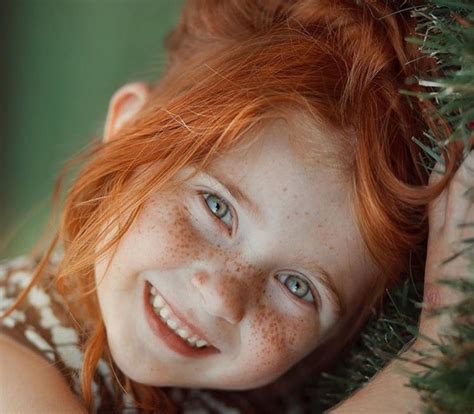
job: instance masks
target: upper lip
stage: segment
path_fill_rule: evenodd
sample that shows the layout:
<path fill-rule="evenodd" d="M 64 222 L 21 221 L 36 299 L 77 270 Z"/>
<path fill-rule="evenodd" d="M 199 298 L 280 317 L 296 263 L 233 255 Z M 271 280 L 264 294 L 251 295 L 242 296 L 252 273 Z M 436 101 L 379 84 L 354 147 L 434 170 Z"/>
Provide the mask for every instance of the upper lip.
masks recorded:
<path fill-rule="evenodd" d="M 185 326 L 190 328 L 192 330 L 192 334 L 196 334 L 200 339 L 204 339 L 208 344 L 209 346 L 214 347 L 208 339 L 208 337 L 203 333 L 201 329 L 192 322 L 188 321 L 182 314 L 181 312 L 177 310 L 175 306 L 168 301 L 168 300 L 152 282 L 148 282 L 157 290 L 159 294 L 165 301 L 167 306 L 169 307 L 179 320 L 180 323 Z"/>

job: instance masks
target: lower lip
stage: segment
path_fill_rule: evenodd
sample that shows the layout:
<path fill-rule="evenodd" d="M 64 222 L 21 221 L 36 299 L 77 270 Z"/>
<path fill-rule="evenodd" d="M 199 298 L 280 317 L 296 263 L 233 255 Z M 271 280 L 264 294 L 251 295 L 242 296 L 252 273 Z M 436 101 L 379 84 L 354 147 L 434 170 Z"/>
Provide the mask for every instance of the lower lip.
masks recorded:
<path fill-rule="evenodd" d="M 197 348 L 189 345 L 174 332 L 167 325 L 154 311 L 150 302 L 150 290 L 151 286 L 150 283 L 146 282 L 144 292 L 144 303 L 146 319 L 151 329 L 170 349 L 183 356 L 199 358 L 220 352 L 214 346 L 206 346 L 201 348 Z"/>

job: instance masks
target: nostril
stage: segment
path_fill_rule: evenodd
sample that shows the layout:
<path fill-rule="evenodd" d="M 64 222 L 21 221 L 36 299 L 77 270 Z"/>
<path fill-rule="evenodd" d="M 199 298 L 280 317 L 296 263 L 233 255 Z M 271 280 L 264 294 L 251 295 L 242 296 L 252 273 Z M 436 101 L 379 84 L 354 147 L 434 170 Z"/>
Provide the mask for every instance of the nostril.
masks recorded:
<path fill-rule="evenodd" d="M 203 305 L 208 313 L 220 318 L 227 320 L 229 323 L 236 324 L 243 318 L 244 310 L 244 299 L 242 296 L 242 286 L 234 278 L 223 276 L 211 279 L 210 275 L 204 271 L 196 271 L 191 279 L 191 283 L 198 292 Z"/>

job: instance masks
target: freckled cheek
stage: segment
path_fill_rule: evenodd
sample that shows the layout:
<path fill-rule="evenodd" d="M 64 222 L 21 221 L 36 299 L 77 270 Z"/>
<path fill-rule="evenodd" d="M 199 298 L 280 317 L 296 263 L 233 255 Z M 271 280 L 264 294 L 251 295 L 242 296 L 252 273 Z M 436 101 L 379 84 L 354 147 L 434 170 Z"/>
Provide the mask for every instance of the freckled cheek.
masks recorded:
<path fill-rule="evenodd" d="M 121 240 L 117 253 L 113 260 L 114 269 L 120 271 L 125 275 L 135 274 L 146 269 L 152 268 L 164 271 L 180 268 L 196 260 L 203 246 L 202 240 L 189 221 L 189 216 L 183 207 L 183 203 L 171 197 L 163 198 L 153 197 L 145 205 L 138 218 Z"/>
<path fill-rule="evenodd" d="M 258 312 L 256 317 L 252 324 L 249 343 L 247 351 L 252 356 L 253 362 L 250 366 L 252 376 L 256 379 L 271 381 L 275 379 L 313 350 L 317 341 L 317 330 L 312 320 L 303 316 L 287 315 L 277 312 L 267 307 L 261 307 Z"/>

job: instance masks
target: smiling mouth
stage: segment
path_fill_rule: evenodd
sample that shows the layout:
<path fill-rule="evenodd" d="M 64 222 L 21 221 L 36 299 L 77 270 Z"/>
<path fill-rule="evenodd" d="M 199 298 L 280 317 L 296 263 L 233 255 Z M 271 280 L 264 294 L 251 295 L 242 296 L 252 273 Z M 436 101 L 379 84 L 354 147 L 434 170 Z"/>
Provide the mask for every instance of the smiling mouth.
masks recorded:
<path fill-rule="evenodd" d="M 145 313 L 148 322 L 153 332 L 161 339 L 174 351 L 182 355 L 190 357 L 201 357 L 221 352 L 218 349 L 211 345 L 188 324 L 182 321 L 182 318 L 178 317 L 174 311 L 154 287 L 148 281 L 145 283 L 144 296 Z"/>

